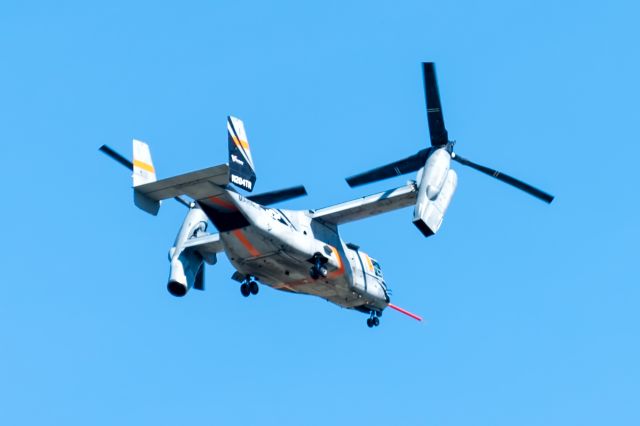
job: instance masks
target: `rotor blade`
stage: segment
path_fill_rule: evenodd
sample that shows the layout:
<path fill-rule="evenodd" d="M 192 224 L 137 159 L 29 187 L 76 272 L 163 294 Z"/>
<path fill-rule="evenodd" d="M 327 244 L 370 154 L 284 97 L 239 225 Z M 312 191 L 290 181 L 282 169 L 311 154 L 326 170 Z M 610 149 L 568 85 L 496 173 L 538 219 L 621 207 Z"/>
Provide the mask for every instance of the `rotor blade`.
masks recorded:
<path fill-rule="evenodd" d="M 186 200 L 179 196 L 175 196 L 174 199 L 188 208 L 192 208 L 191 207 L 190 203 L 186 201 Z"/>
<path fill-rule="evenodd" d="M 350 187 L 354 187 L 381 180 L 397 176 L 416 171 L 423 167 L 427 158 L 429 149 L 423 149 L 417 153 L 404 159 L 390 163 L 368 171 L 345 178 Z"/>
<path fill-rule="evenodd" d="M 435 69 L 435 64 L 431 62 L 423 63 L 423 75 L 427 113 L 431 144 L 433 146 L 440 146 L 448 143 L 448 133 L 445 127 L 444 122 Z"/>
<path fill-rule="evenodd" d="M 133 171 L 133 163 L 123 156 L 108 146 L 107 145 L 103 145 L 98 149 L 113 159 L 129 169 Z"/>
<path fill-rule="evenodd" d="M 306 189 L 303 185 L 282 189 L 246 197 L 247 198 L 256 203 L 263 205 L 269 205 L 306 195 L 307 195 Z"/>
<path fill-rule="evenodd" d="M 547 203 L 551 203 L 555 197 L 545 192 L 519 180 L 508 175 L 487 167 L 477 164 L 454 153 L 452 159 L 462 164 L 470 167 L 483 173 L 515 187 Z"/>

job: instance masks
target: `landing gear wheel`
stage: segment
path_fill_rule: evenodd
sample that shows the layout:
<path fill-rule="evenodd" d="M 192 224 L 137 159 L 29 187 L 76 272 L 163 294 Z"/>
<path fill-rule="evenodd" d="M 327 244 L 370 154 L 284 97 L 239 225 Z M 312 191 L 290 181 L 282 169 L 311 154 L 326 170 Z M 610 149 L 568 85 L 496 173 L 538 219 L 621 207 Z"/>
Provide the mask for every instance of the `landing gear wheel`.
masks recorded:
<path fill-rule="evenodd" d="M 367 321 L 367 325 L 370 329 L 371 328 L 374 326 L 374 322 L 373 322 L 372 318 L 368 318 Z"/>
<path fill-rule="evenodd" d="M 249 290 L 252 295 L 257 295 L 259 291 L 259 287 L 257 283 L 255 281 L 251 281 L 248 286 L 249 286 Z"/>
<path fill-rule="evenodd" d="M 248 284 L 244 283 L 240 285 L 240 289 L 241 293 L 244 297 L 248 297 L 250 294 L 250 288 Z"/>
<path fill-rule="evenodd" d="M 379 326 L 380 322 L 379 318 L 377 317 L 373 317 L 371 320 L 374 326 Z"/>
<path fill-rule="evenodd" d="M 312 279 L 317 280 L 320 276 L 318 272 L 315 267 L 311 267 L 309 273 Z"/>
<path fill-rule="evenodd" d="M 324 266 L 327 262 L 329 260 L 318 253 L 316 253 L 311 260 L 313 264 L 309 272 L 312 279 L 316 280 L 320 278 L 326 278 L 328 274 L 328 269 Z"/>
<path fill-rule="evenodd" d="M 312 279 L 316 280 L 322 277 L 322 278 L 326 278 L 328 274 L 328 269 L 323 266 L 314 266 L 312 267 L 311 267 L 309 272 Z"/>

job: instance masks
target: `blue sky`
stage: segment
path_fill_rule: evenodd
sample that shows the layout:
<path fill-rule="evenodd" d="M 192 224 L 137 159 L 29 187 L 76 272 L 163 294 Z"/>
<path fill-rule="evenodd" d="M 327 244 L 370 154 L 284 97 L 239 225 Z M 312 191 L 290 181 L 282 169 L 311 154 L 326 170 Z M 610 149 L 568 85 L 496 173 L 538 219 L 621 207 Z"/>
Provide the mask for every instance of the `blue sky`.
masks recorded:
<path fill-rule="evenodd" d="M 3 180 L 0 315 L 0 424 L 239 424 L 315 425 L 352 423 L 455 425 L 634 425 L 640 423 L 640 373 L 638 261 L 638 106 L 640 70 L 636 2 L 472 1 L 446 2 L 190 2 L 178 5 L 155 2 L 3 2 L 0 6 L 0 171 Z M 413 153 L 428 143 L 420 61 L 436 61 L 446 125 L 460 155 L 517 176 L 558 196 L 551 207 L 472 170 L 459 168 L 459 186 L 440 234 L 425 240 L 410 222 L 410 208 L 343 227 L 342 234 L 380 261 L 396 303 L 425 317 L 424 324 L 387 311 L 379 328 L 367 329 L 364 315 L 342 309 L 321 300 L 263 289 L 257 298 L 242 299 L 226 258 L 207 270 L 207 291 L 176 300 L 166 292 L 167 253 L 186 211 L 176 203 L 165 203 L 155 219 L 133 207 L 129 173 L 96 151 L 104 142 L 129 155 L 132 137 L 150 143 L 159 175 L 165 177 L 226 161 L 225 115 L 234 114 L 245 121 L 258 174 L 258 192 L 303 183 L 311 195 L 282 205 L 288 208 L 317 208 L 405 183 L 411 176 L 349 190 L 343 177 Z"/>

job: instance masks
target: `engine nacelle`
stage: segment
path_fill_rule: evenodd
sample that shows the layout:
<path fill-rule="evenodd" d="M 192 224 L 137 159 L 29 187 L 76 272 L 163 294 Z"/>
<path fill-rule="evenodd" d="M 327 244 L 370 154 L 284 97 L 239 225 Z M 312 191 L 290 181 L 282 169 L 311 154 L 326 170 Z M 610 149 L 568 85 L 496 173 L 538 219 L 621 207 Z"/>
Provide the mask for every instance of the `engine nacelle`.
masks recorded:
<path fill-rule="evenodd" d="M 199 233 L 205 233 L 207 226 L 207 218 L 203 211 L 197 207 L 191 208 L 184 221 L 176 238 L 174 245 L 169 251 L 170 269 L 169 281 L 167 285 L 168 290 L 173 296 L 181 297 L 185 295 L 192 287 L 203 288 L 204 272 L 204 260 L 211 264 L 215 263 L 215 254 L 210 254 L 206 260 L 196 249 L 185 247 L 185 243 L 191 238 L 198 236 Z"/>
<path fill-rule="evenodd" d="M 171 260 L 169 281 L 167 287 L 168 290 L 173 296 L 180 297 L 184 296 L 196 283 L 204 268 L 203 261 L 197 252 L 190 250 L 184 250 L 181 255 Z"/>
<path fill-rule="evenodd" d="M 457 186 L 457 175 L 454 170 L 450 168 L 451 157 L 448 151 L 444 148 L 435 151 L 428 158 L 424 167 L 421 171 L 418 182 L 419 187 L 417 200 L 414 212 L 413 222 L 426 237 L 433 235 L 438 231 L 441 225 L 445 214 Z"/>

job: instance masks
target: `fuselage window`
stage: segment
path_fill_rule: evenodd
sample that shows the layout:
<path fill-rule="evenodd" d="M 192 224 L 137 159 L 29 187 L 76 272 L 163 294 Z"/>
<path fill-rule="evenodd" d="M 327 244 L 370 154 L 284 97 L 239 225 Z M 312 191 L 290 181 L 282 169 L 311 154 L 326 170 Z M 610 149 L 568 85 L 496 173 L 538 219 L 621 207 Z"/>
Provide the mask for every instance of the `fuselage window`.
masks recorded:
<path fill-rule="evenodd" d="M 376 260 L 372 259 L 372 263 L 374 268 L 375 274 L 377 276 L 381 278 L 383 278 L 383 276 L 381 268 L 379 264 Z"/>

